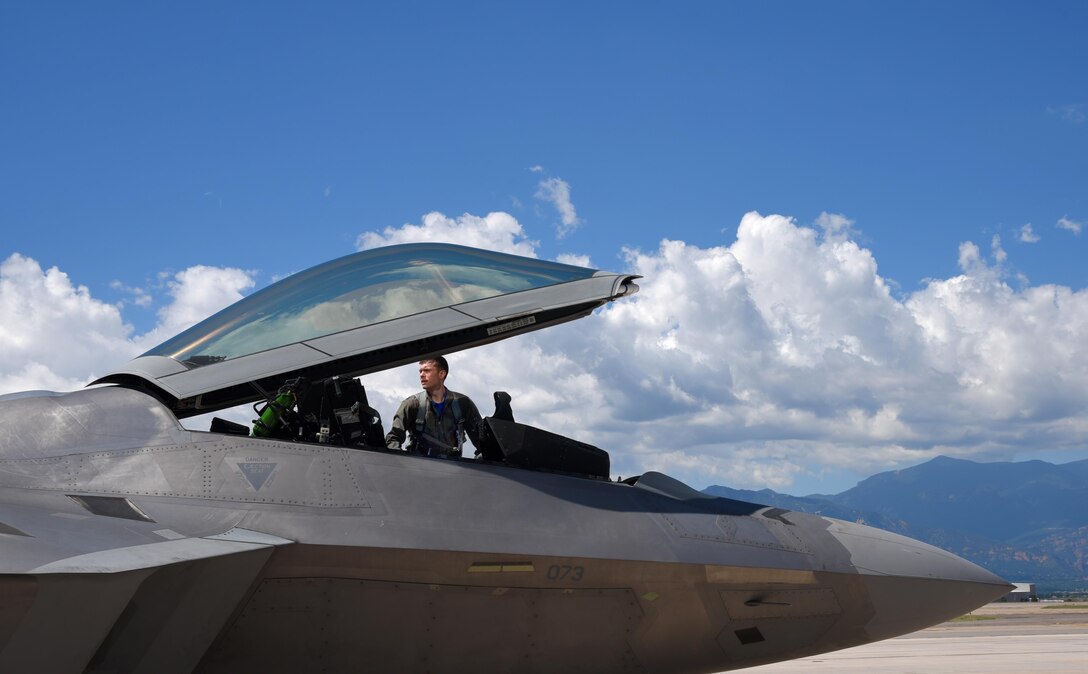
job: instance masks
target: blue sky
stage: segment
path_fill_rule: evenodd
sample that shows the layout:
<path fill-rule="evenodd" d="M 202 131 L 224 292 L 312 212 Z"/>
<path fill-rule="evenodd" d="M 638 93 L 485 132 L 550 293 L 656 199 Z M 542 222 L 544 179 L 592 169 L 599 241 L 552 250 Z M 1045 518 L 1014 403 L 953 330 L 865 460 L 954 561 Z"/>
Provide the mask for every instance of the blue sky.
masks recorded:
<path fill-rule="evenodd" d="M 741 262 L 763 332 L 785 374 L 747 387 L 741 349 L 728 361 L 684 351 L 684 331 L 696 321 L 661 315 L 656 352 L 632 352 L 649 388 L 674 381 L 676 407 L 634 395 L 609 410 L 616 426 L 590 439 L 621 443 L 628 417 L 676 425 L 672 433 L 618 462 L 625 471 L 661 468 L 694 483 L 836 492 L 863 475 L 945 453 L 980 459 L 1084 458 L 1088 379 L 1078 378 L 1088 356 L 1079 344 L 1088 207 L 1088 54 L 1082 45 L 1088 5 L 1078 2 L 493 3 L 407 3 L 370 9 L 357 3 L 7 4 L 0 10 L 0 220 L 5 276 L 0 384 L 54 387 L 103 373 L 149 341 L 275 278 L 355 250 L 369 231 L 372 242 L 404 240 L 410 224 L 422 238 L 462 228 L 483 245 L 520 246 L 541 257 L 583 256 L 596 266 L 620 271 L 641 263 L 665 274 L 714 250 Z M 823 295 L 801 308 L 774 294 L 775 279 L 752 270 L 788 276 L 814 259 L 855 269 L 868 263 L 891 299 L 877 310 Z M 949 420 L 933 409 L 912 407 L 904 375 L 920 368 L 938 371 L 965 395 L 996 376 L 984 409 L 957 399 L 967 417 Z M 594 369 L 595 356 L 569 334 L 528 342 L 553 369 L 535 376 L 593 377 L 594 386 L 624 386 Z M 829 318 L 861 308 L 907 314 L 923 333 L 908 347 Z M 830 351 L 882 365 L 850 381 L 866 394 L 799 393 L 781 380 L 843 377 Z M 742 316 L 706 300 L 700 315 L 721 332 L 743 333 Z M 685 430 L 727 398 L 725 430 L 687 438 Z M 540 422 L 581 423 L 563 404 L 537 397 Z M 872 422 L 867 433 L 844 442 L 834 419 L 857 419 L 856 409 Z M 773 235 L 781 269 L 757 255 L 753 242 Z M 995 329 L 1020 348 L 1051 355 L 995 354 Z M 783 341 L 783 330 L 807 344 L 829 344 L 815 360 Z M 682 380 L 698 362 L 720 389 Z M 1070 296 L 1048 315 L 1039 288 Z M 966 340 L 950 345 L 933 303 Z M 96 337 L 78 348 L 54 335 L 89 331 Z M 984 310 L 949 296 L 998 298 Z M 934 380 L 914 383 L 925 398 L 945 386 Z M 739 235 L 742 219 L 761 213 L 748 238 Z M 15 306 L 32 291 L 43 288 L 42 303 Z M 785 417 L 752 421 L 769 404 Z M 496 229 L 485 226 L 488 213 L 508 213 Z M 662 247 L 663 238 L 684 243 L 684 255 Z M 1034 364 L 1026 373 L 1008 374 L 1011 362 Z M 1022 316 L 1020 322 L 995 328 L 996 317 Z M 686 364 L 655 356 L 688 352 Z M 1057 321 L 1038 335 L 1030 325 Z"/>

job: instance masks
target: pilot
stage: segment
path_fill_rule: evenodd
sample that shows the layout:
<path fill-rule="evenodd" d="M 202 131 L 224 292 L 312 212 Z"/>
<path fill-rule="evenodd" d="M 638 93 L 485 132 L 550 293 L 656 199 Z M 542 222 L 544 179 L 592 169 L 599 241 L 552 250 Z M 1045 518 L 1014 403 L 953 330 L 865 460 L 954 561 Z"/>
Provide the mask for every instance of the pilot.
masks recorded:
<path fill-rule="evenodd" d="M 464 395 L 446 388 L 445 383 L 449 369 L 447 361 L 443 356 L 437 356 L 419 361 L 419 377 L 423 391 L 404 400 L 398 408 L 391 423 L 391 430 L 386 436 L 386 444 L 391 449 L 406 449 L 412 453 L 447 458 L 461 457 L 466 434 L 476 448 L 480 447 L 478 429 L 481 419 L 478 409 L 471 399 Z M 410 442 L 405 444 L 406 434 Z"/>

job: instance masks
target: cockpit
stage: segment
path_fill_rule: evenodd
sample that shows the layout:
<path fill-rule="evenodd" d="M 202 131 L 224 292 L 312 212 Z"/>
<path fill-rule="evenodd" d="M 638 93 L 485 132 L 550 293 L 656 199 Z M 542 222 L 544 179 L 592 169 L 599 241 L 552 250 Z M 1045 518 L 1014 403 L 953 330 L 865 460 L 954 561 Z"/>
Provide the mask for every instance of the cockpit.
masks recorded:
<path fill-rule="evenodd" d="M 638 291 L 634 276 L 447 244 L 410 244 L 363 251 L 296 273 L 247 297 L 154 348 L 93 384 L 112 383 L 142 390 L 162 400 L 180 419 L 255 401 L 259 415 L 254 435 L 361 448 L 381 449 L 381 419 L 356 377 L 440 354 L 475 347 L 589 315 L 595 308 Z M 479 459 L 581 474 L 608 477 L 608 455 L 598 448 L 514 421 L 509 396 L 497 392 L 495 413 L 484 418 Z M 222 420 L 212 430 L 216 432 L 240 433 Z"/>

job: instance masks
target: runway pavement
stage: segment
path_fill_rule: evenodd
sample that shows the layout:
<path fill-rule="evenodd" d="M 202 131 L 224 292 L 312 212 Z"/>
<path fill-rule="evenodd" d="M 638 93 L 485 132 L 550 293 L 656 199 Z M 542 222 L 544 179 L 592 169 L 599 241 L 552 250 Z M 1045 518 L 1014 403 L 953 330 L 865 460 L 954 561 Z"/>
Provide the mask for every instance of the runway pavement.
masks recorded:
<path fill-rule="evenodd" d="M 1079 604 L 1080 608 L 1049 608 L 1057 605 L 1046 603 L 1026 604 L 992 604 L 975 611 L 965 619 L 948 622 L 922 631 L 885 641 L 817 656 L 741 670 L 753 674 L 821 674 L 865 672 L 869 674 L 935 674 L 1088 673 L 1088 604 Z"/>

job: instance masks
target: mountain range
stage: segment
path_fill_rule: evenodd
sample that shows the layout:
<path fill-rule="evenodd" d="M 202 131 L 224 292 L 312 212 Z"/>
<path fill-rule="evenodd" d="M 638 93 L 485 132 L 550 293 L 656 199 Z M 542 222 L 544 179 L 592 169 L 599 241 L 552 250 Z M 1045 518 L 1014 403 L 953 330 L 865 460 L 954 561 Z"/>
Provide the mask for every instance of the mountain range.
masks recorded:
<path fill-rule="evenodd" d="M 875 474 L 840 494 L 796 497 L 766 489 L 758 491 L 740 490 L 715 485 L 704 490 L 707 494 L 855 521 L 909 536 L 953 552 L 1015 582 L 1035 582 L 1041 594 L 1088 591 L 1088 459 L 1059 465 L 1040 461 L 981 463 L 942 456 L 911 468 Z"/>

